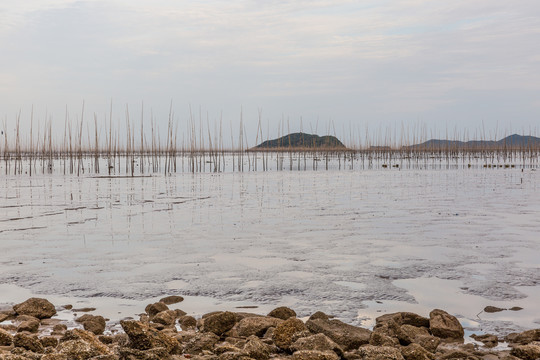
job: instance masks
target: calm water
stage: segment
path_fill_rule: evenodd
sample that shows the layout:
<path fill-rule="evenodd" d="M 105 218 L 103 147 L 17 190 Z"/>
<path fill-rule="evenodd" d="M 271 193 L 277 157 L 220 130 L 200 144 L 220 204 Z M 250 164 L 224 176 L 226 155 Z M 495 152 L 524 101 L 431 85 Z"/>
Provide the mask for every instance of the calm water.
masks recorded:
<path fill-rule="evenodd" d="M 408 310 L 427 315 L 432 308 L 442 308 L 457 315 L 470 331 L 495 331 L 502 333 L 523 328 L 540 327 L 540 181 L 534 169 L 474 169 L 392 169 L 181 174 L 131 178 L 79 177 L 59 174 L 30 176 L 2 175 L 0 185 L 0 303 L 14 303 L 34 292 L 63 301 L 94 303 L 111 317 L 141 312 L 143 303 L 166 294 L 188 295 L 184 306 L 197 315 L 221 306 L 256 305 L 261 313 L 274 306 L 289 305 L 303 317 L 321 309 L 350 323 L 371 326 L 374 317 L 389 311 Z M 486 305 L 505 307 L 522 306 L 522 312 L 480 313 Z"/>

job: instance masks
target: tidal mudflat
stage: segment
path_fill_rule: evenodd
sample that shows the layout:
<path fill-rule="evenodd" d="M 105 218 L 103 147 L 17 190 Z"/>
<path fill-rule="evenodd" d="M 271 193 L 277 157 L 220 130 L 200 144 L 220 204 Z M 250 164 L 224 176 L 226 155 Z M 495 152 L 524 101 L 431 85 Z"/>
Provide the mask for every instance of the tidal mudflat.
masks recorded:
<path fill-rule="evenodd" d="M 118 320 L 141 311 L 142 305 L 165 295 L 177 294 L 186 297 L 185 311 L 196 316 L 215 309 L 233 309 L 239 306 L 257 306 L 262 314 L 279 305 L 293 307 L 301 318 L 319 309 L 351 324 L 371 327 L 376 316 L 395 311 L 413 311 L 426 316 L 432 308 L 441 308 L 457 316 L 467 332 L 494 332 L 501 334 L 540 327 L 540 238 L 540 182 L 535 168 L 443 168 L 406 169 L 380 168 L 320 171 L 293 171 L 155 174 L 140 177 L 72 176 L 59 174 L 5 175 L 0 181 L 0 284 L 0 303 L 13 304 L 24 300 L 33 294 L 67 303 L 98 305 L 97 313 Z M 518 311 L 482 312 L 488 306 L 524 308 Z"/>

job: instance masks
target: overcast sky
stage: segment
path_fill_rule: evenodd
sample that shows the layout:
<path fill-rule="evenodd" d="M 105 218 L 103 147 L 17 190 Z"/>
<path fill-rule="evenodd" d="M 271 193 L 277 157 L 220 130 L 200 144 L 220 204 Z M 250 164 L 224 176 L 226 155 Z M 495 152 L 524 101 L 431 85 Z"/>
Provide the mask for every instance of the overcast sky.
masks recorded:
<path fill-rule="evenodd" d="M 241 1 L 113 0 L 99 1 L 41 0 L 1 0 L 0 6 L 0 117 L 11 125 L 20 109 L 22 123 L 26 124 L 33 104 L 37 120 L 47 117 L 63 126 L 66 105 L 72 117 L 79 116 L 83 99 L 86 107 L 85 116 L 105 118 L 112 98 L 115 120 L 123 119 L 126 105 L 138 115 L 143 101 L 147 118 L 151 112 L 165 128 L 171 99 L 177 121 L 182 129 L 192 107 L 198 118 L 199 108 L 212 125 L 223 114 L 224 125 L 237 124 L 242 109 L 247 131 L 252 135 L 256 132 L 258 108 L 262 109 L 264 130 L 275 136 L 281 118 L 289 119 L 291 130 L 299 130 L 301 117 L 304 130 L 314 132 L 318 120 L 318 133 L 325 133 L 332 120 L 337 135 L 347 136 L 350 128 L 356 134 L 366 130 L 422 126 L 439 132 L 469 129 L 470 137 L 484 125 L 486 132 L 537 132 L 540 116 L 540 0 L 475 0 Z"/>

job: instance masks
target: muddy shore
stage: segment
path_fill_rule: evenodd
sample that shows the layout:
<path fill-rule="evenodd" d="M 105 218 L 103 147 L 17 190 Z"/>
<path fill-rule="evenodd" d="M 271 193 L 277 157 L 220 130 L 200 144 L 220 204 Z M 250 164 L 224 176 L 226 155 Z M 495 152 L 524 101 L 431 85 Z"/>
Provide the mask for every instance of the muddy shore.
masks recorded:
<path fill-rule="evenodd" d="M 294 360 L 385 359 L 407 360 L 440 359 L 519 359 L 532 360 L 540 358 L 540 329 L 533 329 L 500 337 L 495 334 L 472 334 L 473 342 L 465 341 L 463 327 L 455 316 L 437 308 L 424 316 L 409 312 L 398 312 L 377 317 L 374 328 L 368 329 L 347 324 L 321 312 L 315 312 L 308 318 L 299 319 L 292 308 L 279 307 L 264 315 L 251 313 L 249 308 L 238 311 L 215 311 L 196 318 L 181 310 L 183 298 L 179 296 L 169 296 L 146 306 L 140 313 L 116 322 L 94 314 L 94 308 L 74 308 L 70 305 L 59 305 L 42 298 L 32 298 L 0 312 L 0 359 L 12 360 L 31 359 L 37 360 L 100 359 L 147 359 L 246 360 L 290 359 Z M 73 322 L 58 317 L 58 311 L 73 311 Z"/>

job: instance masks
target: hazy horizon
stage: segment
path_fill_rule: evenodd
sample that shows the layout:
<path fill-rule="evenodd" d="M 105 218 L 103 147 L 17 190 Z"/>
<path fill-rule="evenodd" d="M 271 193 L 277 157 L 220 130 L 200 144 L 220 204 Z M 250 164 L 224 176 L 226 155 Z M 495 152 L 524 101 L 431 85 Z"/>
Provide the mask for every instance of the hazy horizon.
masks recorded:
<path fill-rule="evenodd" d="M 111 100 L 113 105 L 113 125 L 125 124 L 128 105 L 131 119 L 138 130 L 143 101 L 145 125 L 152 115 L 162 131 L 167 128 L 171 100 L 179 132 L 187 132 L 191 109 L 194 119 L 213 129 L 222 121 L 224 134 L 237 133 L 241 112 L 248 137 L 255 140 L 260 109 L 264 136 L 277 137 L 282 130 L 359 137 L 367 131 L 382 134 L 422 128 L 433 138 L 455 133 L 466 134 L 470 140 L 485 133 L 490 139 L 515 133 L 536 135 L 540 104 L 537 95 L 540 88 L 540 50 L 536 45 L 540 29 L 540 3 L 533 1 L 507 2 L 490 0 L 448 2 L 416 0 L 382 2 L 376 1 L 275 1 L 270 3 L 209 1 L 193 3 L 170 1 L 145 2 L 52 0 L 19 2 L 10 0 L 1 3 L 0 46 L 4 49 L 0 65 L 0 121 L 13 130 L 17 115 L 21 110 L 21 127 L 28 131 L 32 107 L 35 124 L 52 120 L 54 129 L 63 129 L 66 110 L 74 124 L 81 115 L 81 106 L 85 103 L 85 121 L 92 124 L 95 113 L 100 124 L 108 123 Z"/>

